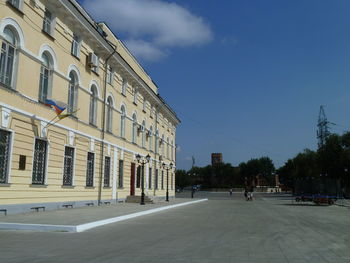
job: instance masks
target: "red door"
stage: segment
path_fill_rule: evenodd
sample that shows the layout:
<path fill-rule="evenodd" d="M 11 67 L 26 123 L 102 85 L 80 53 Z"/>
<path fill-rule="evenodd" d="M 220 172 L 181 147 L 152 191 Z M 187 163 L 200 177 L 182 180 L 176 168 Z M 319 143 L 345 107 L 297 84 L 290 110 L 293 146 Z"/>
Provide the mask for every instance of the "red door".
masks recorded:
<path fill-rule="evenodd" d="M 130 186 L 130 195 L 133 196 L 135 195 L 135 163 L 131 163 L 131 171 Z"/>

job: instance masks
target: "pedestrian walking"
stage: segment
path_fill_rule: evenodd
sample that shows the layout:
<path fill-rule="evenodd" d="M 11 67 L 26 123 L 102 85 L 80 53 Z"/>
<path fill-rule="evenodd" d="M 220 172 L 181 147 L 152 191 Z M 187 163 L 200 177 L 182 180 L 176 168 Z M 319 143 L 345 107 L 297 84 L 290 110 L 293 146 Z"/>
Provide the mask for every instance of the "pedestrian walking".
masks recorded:
<path fill-rule="evenodd" d="M 230 196 L 232 196 L 233 192 L 233 191 L 232 187 L 229 192 Z"/>
<path fill-rule="evenodd" d="M 246 200 L 248 201 L 248 193 L 247 189 L 245 189 L 244 194 Z"/>

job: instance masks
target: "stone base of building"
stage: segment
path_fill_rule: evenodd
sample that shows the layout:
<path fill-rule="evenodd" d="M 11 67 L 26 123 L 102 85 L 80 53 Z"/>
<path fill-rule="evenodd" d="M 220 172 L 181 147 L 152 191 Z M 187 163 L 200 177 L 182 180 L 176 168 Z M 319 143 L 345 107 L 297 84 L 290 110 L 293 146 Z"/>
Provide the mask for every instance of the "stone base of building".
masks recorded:
<path fill-rule="evenodd" d="M 98 200 L 86 200 L 84 201 L 75 201 L 44 203 L 36 203 L 22 204 L 4 205 L 0 205 L 0 218 L 5 215 L 18 214 L 33 212 L 51 211 L 55 210 L 64 209 L 84 207 L 91 206 L 98 206 Z M 100 205 L 107 205 L 120 203 L 126 201 L 124 199 L 112 200 L 102 200 Z"/>

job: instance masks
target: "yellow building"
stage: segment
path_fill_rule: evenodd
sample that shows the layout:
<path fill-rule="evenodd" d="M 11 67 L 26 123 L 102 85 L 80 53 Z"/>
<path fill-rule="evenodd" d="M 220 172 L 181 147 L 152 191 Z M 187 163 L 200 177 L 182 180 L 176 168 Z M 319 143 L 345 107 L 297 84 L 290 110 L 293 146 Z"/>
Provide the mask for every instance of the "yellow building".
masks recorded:
<path fill-rule="evenodd" d="M 167 173 L 162 164 L 175 164 L 175 149 L 176 127 L 180 122 L 175 113 L 159 95 L 158 88 L 149 76 L 120 40 L 117 39 L 105 24 L 98 24 L 73 0 L 0 0 L 0 40 L 2 44 L 0 64 L 0 116 L 1 120 L 0 137 L 0 213 L 6 214 L 31 211 L 37 206 L 47 210 L 60 208 L 71 205 L 75 207 L 96 204 L 113 203 L 124 200 L 130 195 L 140 196 L 142 172 L 136 158 L 138 154 L 144 157 L 149 154 L 152 160 L 144 166 L 144 179 L 145 195 L 154 198 L 165 198 L 167 185 L 170 197 L 174 196 L 175 177 L 173 168 L 168 171 L 168 186 Z M 61 101 L 68 105 L 63 114 L 69 113 L 69 116 L 59 121 L 53 108 L 46 105 L 51 100 L 59 105 Z"/>

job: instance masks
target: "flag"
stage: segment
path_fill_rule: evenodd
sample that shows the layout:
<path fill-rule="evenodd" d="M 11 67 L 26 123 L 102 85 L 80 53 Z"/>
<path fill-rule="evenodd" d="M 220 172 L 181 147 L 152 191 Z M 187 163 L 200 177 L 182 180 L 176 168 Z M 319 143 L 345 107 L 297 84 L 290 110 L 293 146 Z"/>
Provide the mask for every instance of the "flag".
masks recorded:
<path fill-rule="evenodd" d="M 62 102 L 51 99 L 46 99 L 45 101 L 45 105 L 50 107 L 54 109 L 58 117 L 67 107 L 67 104 Z"/>
<path fill-rule="evenodd" d="M 56 116 L 61 120 L 72 115 L 78 111 L 80 109 L 78 109 L 74 111 L 66 114 L 60 114 Z"/>

